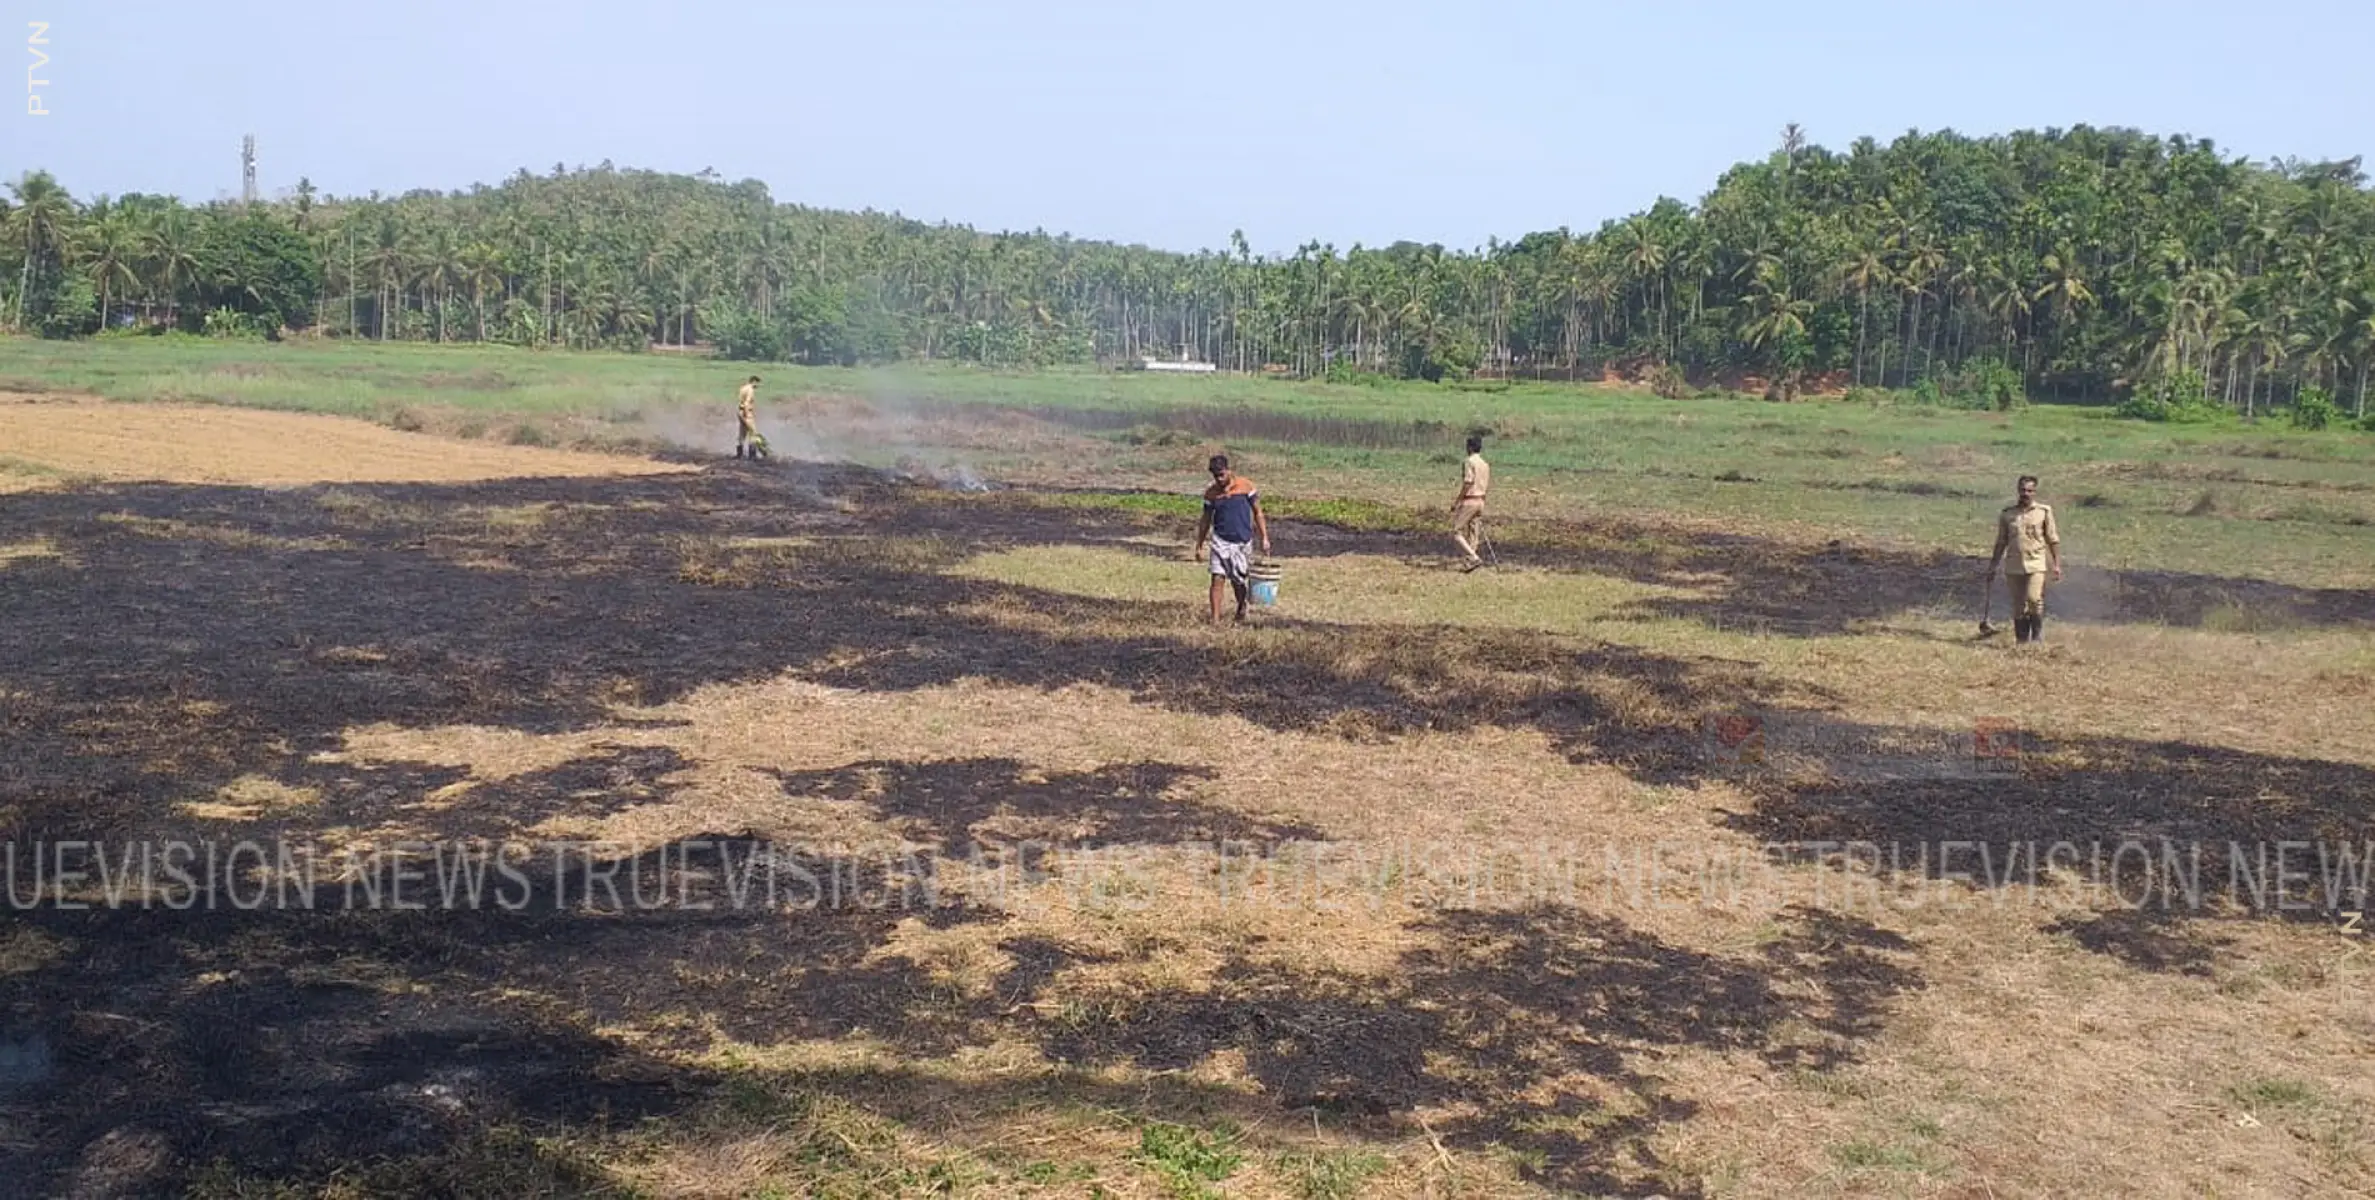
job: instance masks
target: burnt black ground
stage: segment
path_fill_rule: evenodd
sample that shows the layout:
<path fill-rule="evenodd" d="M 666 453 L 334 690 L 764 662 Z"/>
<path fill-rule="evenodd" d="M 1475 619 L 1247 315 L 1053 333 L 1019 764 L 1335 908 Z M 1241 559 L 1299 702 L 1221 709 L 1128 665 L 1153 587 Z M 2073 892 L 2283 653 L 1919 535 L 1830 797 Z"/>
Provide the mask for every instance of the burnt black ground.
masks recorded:
<path fill-rule="evenodd" d="M 1571 754 L 1667 782 L 1708 775 L 1699 728 L 1631 725 L 1593 700 L 1594 679 L 1630 680 L 1686 713 L 1825 700 L 1739 665 L 1533 635 L 1289 621 L 1256 690 L 1171 633 L 1181 614 L 940 574 L 975 549 L 1035 543 L 1134 545 L 1146 519 L 1038 504 L 1028 492 L 957 495 L 861 469 L 788 463 L 715 465 L 697 475 L 281 490 L 163 485 L 80 488 L 0 500 L 0 542 L 45 537 L 62 555 L 0 567 L 0 828 L 13 848 L 75 840 L 297 838 L 387 819 L 457 774 L 426 763 L 361 768 L 310 761 L 356 724 L 478 724 L 535 732 L 604 728 L 612 696 L 657 704 L 707 685 L 795 674 L 837 686 L 896 693 L 974 676 L 1028 688 L 1097 681 L 1166 707 L 1362 737 L 1491 723 L 1543 729 Z M 1443 915 L 1389 982 L 1284 975 L 1250 961 L 1232 965 L 1212 993 L 1145 996 L 1101 1026 L 1056 1026 L 1036 1009 L 935 1002 L 917 964 L 866 964 L 901 915 L 895 908 L 609 914 L 542 902 L 582 891 L 581 864 L 527 873 L 528 907 L 353 911 L 329 893 L 311 910 L 240 911 L 220 884 L 211 909 L 9 907 L 0 1009 L 0 1194 L 178 1195 L 216 1164 L 295 1185 L 367 1168 L 383 1193 L 462 1191 L 440 1164 L 491 1165 L 577 1193 L 604 1186 L 599 1168 L 501 1132 L 528 1129 L 599 1141 L 648 1118 L 691 1120 L 732 1095 L 735 1081 L 669 1057 L 701 1040 L 656 1018 L 695 1016 L 746 1042 L 870 1032 L 921 1058 L 1003 1036 L 1034 1039 L 1055 1062 L 1172 1068 L 1242 1049 L 1274 1109 L 1314 1108 L 1384 1123 L 1418 1103 L 1466 1099 L 1479 1115 L 1444 1133 L 1462 1146 L 1519 1145 L 1541 1152 L 1547 1182 L 1610 1193 L 1688 1193 L 1641 1156 L 1647 1134 L 1690 1113 L 1656 1078 L 1660 1047 L 1717 1046 L 1816 1071 L 1852 1060 L 1895 996 L 1922 983 L 1896 936 L 1833 912 L 1802 911 L 1757 955 L 1712 956 L 1571 910 Z M 2097 739 L 2074 747 L 2115 769 L 1819 788 L 1751 778 L 1737 827 L 1771 839 L 2367 839 L 2375 780 L 2363 767 L 2161 742 Z M 1050 781 L 996 757 L 959 765 L 851 764 L 895 780 L 877 817 L 955 855 L 987 804 L 1065 815 L 1125 844 L 1360 835 L 1144 800 L 1161 763 Z M 1945 567 L 1915 556 L 1806 554 L 1738 539 L 1682 547 L 1682 569 L 1728 571 L 1733 586 L 1668 614 L 1798 625 L 1811 637 L 1892 613 L 1946 586 Z M 504 838 L 546 816 L 665 801 L 673 753 L 616 745 L 486 790 L 423 831 L 432 839 Z M 2164 921 L 2098 922 L 2062 931 L 2084 946 L 2159 971 L 2216 961 L 2215 924 L 2181 912 Z M 1462 657 L 1547 681 L 1525 701 L 1462 692 L 1447 672 L 1419 692 L 1337 663 L 1349 638 L 1393 644 L 1400 664 Z M 1556 569 L 1657 579 L 1679 565 L 1588 528 L 1513 530 L 1505 557 Z M 171 808 L 250 774 L 319 791 L 321 806 L 299 818 L 197 824 Z M 1281 522 L 1278 539 L 1308 553 L 1441 554 L 1431 538 Z M 1518 1098 L 1539 1074 L 1579 1073 L 1638 1101 L 1625 1120 L 1545 1129 L 1598 1101 Z M 969 614 L 983 606 L 1024 608 L 1145 631 L 1059 643 Z M 1006 1004 L 1040 995 L 1077 950 L 1017 932 Z M 1140 1093 L 1133 1112 L 1209 1116 L 1245 1102 L 1170 1083 Z M 880 897 L 898 890 L 877 863 L 810 859 L 802 869 Z M 724 538 L 818 536 L 828 548 L 794 560 L 734 557 Z M 898 1080 L 879 1072 L 801 1085 L 875 1097 Z M 1007 925 L 1005 913 L 958 903 L 930 909 L 931 921 Z M 472 511 L 553 505 L 541 525 L 508 528 Z M 800 795 L 856 794 L 832 773 L 784 779 Z M 2365 609 L 2303 593 L 2280 599 L 2346 621 Z M 603 1030 L 641 1023 L 655 1036 L 633 1043 Z M 1018 1097 L 982 1084 L 982 1112 Z M 711 830 L 731 845 L 765 831 Z"/>

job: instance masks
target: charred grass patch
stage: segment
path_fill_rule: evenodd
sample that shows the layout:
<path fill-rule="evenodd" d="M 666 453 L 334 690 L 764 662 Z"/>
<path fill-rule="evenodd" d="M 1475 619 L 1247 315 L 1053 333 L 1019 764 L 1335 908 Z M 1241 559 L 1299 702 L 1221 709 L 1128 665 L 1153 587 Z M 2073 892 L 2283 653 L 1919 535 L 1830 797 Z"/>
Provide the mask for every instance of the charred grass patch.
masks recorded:
<path fill-rule="evenodd" d="M 724 538 L 684 534 L 676 538 L 678 579 L 711 587 L 749 588 L 775 584 L 798 584 L 850 574 L 911 571 L 928 573 L 956 563 L 969 553 L 965 546 L 946 536 L 929 534 L 908 536 L 848 537 Z"/>
<path fill-rule="evenodd" d="M 2236 583 L 2227 600 L 2296 603 L 2308 628 L 2260 643 L 2204 629 L 2092 628 L 2022 658 L 1917 610 L 1934 593 L 1968 597 L 1968 564 L 1842 540 L 1805 544 L 1629 519 L 1511 522 L 1505 574 L 1427 574 L 1436 522 L 1417 505 L 1276 511 L 1287 599 L 1244 630 L 1200 625 L 1204 568 L 1184 558 L 1194 502 L 962 492 L 849 468 L 788 464 L 651 476 L 293 490 L 184 486 L 40 493 L 0 511 L 0 544 L 44 544 L 78 566 L 11 568 L 0 712 L 16 739 L 0 793 L 9 838 L 292 835 L 356 845 L 573 836 L 620 844 L 615 857 L 530 872 L 525 908 L 350 912 L 33 908 L 0 941 L 0 1046 L 41 1045 L 76 1068 L 0 1096 L 0 1124 L 37 1189 L 234 1194 L 1030 1194 L 1817 1194 L 1966 1185 L 2071 1193 L 2107 1177 L 2360 1187 L 2348 979 L 2309 947 L 2315 917 L 2258 923 L 2182 909 L 2155 923 L 2081 911 L 2097 866 L 1957 879 L 1933 859 L 1862 868 L 1863 893 L 1831 861 L 1755 860 L 1778 880 L 1829 893 L 1726 911 L 1601 891 L 1474 898 L 1485 873 L 1466 863 L 1371 859 L 1312 884 L 1296 846 L 1379 855 L 1398 838 L 1573 840 L 1588 855 L 1665 838 L 1693 853 L 1756 855 L 1778 841 L 2345 840 L 2366 833 L 2375 740 L 2350 704 L 2308 726 L 2242 719 L 2330 699 L 2354 648 L 2345 606 L 2305 589 Z M 1777 746 L 1805 769 L 1720 771 L 1705 756 L 1707 720 L 1749 708 L 1817 715 L 1851 743 L 1911 738 L 2002 703 L 2037 728 L 2035 754 L 2007 776 L 1870 779 L 1844 751 Z M 765 845 L 870 902 L 784 911 L 595 912 L 556 903 L 616 871 Z M 2173 625 L 2199 621 L 2204 576 L 2125 576 L 2115 615 L 2165 603 Z M 2171 1120 L 2133 1092 L 2291 1123 L 2285 1140 Z M 1866 902 L 1920 887 L 1977 903 L 1899 911 Z M 141 641 L 88 634 L 91 611 L 140 613 Z M 1988 1157 L 2015 1135 L 2047 1138 L 2055 1153 Z M 902 906 L 914 861 L 940 902 Z M 703 869 L 684 885 L 714 902 L 728 876 Z M 1065 857 L 1048 846 L 1118 847 L 1140 857 Z M 2161 1063 L 2209 1069 L 2175 1089 Z M 975 850 L 1010 875 L 968 875 Z"/>

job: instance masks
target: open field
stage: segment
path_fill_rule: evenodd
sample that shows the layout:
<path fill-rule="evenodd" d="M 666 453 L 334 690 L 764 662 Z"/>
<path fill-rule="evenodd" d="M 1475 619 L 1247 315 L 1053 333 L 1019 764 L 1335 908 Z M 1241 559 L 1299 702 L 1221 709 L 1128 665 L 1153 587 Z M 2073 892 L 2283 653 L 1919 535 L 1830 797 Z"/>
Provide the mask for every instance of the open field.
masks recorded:
<path fill-rule="evenodd" d="M 774 463 L 731 460 L 733 363 L 364 347 L 1 346 L 0 567 L 0 810 L 10 902 L 0 933 L 0 1195 L 1260 1196 L 2350 1196 L 2375 1190 L 2375 931 L 2348 929 L 2375 866 L 2375 493 L 2366 436 L 2156 429 L 2050 408 L 2005 417 L 1537 387 L 1494 392 L 1088 376 L 842 375 L 766 368 Z M 1202 568 L 1185 559 L 1202 456 L 1225 446 L 1264 487 L 1286 576 L 1281 604 L 1240 629 L 1201 623 Z M 2041 648 L 1973 638 L 1988 520 L 2022 470 L 2044 475 L 2073 559 Z M 1458 574 L 1439 528 L 1467 428 L 1494 430 L 1496 569 Z"/>
<path fill-rule="evenodd" d="M 770 435 L 800 451 L 884 467 L 911 453 L 960 454 L 976 468 L 1054 472 L 1054 481 L 1193 488 L 1197 447 L 1225 442 L 1282 495 L 1333 495 L 1431 511 L 1442 506 L 1464 432 L 1489 430 L 1510 491 L 1502 512 L 1558 518 L 1641 514 L 1710 521 L 1725 529 L 1816 542 L 1838 539 L 1985 554 L 1993 515 L 2023 471 L 2043 476 L 2045 498 L 2069 514 L 2074 559 L 2093 567 L 2172 570 L 2329 588 L 2375 588 L 2375 558 L 2365 553 L 2375 512 L 2375 436 L 2352 431 L 2296 432 L 2277 424 L 2168 427 L 2115 419 L 2107 410 L 2044 406 L 2009 415 L 1820 402 L 1786 406 L 1729 399 L 1663 400 L 1635 390 L 1542 384 L 1362 387 L 1256 379 L 1083 372 L 1005 373 L 953 369 L 845 370 L 764 366 Z M 0 339 L 0 391 L 94 394 L 118 400 L 221 403 L 358 416 L 394 426 L 497 442 L 564 443 L 594 448 L 731 450 L 733 387 L 749 367 L 676 355 L 577 354 L 474 347 L 213 343 L 152 338 L 65 343 Z M 1091 462 L 1033 450 L 1028 436 L 1049 424 L 1090 437 Z M 804 444 L 801 413 L 821 412 L 839 436 L 829 445 Z"/>

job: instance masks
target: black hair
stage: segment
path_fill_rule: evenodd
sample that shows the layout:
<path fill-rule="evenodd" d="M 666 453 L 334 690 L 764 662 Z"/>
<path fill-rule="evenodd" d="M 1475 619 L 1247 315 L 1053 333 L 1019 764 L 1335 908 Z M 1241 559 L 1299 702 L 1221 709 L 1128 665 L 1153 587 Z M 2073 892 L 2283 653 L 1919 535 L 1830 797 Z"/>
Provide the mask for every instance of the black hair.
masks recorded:
<path fill-rule="evenodd" d="M 1470 435 L 1466 441 L 1466 447 L 1469 453 L 1477 453 L 1481 452 L 1482 444 L 1482 439 L 1480 436 Z"/>
<path fill-rule="evenodd" d="M 1229 461 L 1226 455 L 1216 454 L 1211 457 L 1208 463 L 1208 471 L 1214 471 L 1226 469 L 1229 465 Z"/>
<path fill-rule="evenodd" d="M 2038 476 L 2032 475 L 2023 475 L 2016 481 L 2016 485 L 2024 483 L 2034 484 L 2039 482 Z"/>

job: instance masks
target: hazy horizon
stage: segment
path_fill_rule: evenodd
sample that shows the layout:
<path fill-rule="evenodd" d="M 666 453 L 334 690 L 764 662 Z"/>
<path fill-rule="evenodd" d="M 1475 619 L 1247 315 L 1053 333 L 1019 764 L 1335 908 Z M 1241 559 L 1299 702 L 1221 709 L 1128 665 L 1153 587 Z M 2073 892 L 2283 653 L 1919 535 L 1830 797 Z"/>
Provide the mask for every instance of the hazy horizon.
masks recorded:
<path fill-rule="evenodd" d="M 2088 125 L 2211 138 L 2228 158 L 2334 160 L 2363 155 L 2375 86 L 2350 58 L 2375 32 L 2375 8 L 2284 0 L 2254 7 L 2250 24 L 2283 50 L 2240 54 L 2232 10 L 2188 0 L 2141 20 L 2103 5 L 2007 2 L 1980 19 L 1860 1 L 1829 5 L 1818 19 L 1731 2 L 1669 5 L 1654 12 L 1519 2 L 1482 21 L 1391 5 L 1214 3 L 1186 21 L 1056 0 L 993 7 L 913 0 L 857 11 L 693 3 L 657 19 L 599 0 L 569 14 L 432 0 L 399 25 L 353 10 L 312 14 L 300 25 L 251 0 L 193 10 L 142 0 L 106 10 L 27 12 L 49 29 L 28 93 L 49 115 L 11 114 L 0 173 L 47 169 L 77 196 L 169 191 L 195 203 L 238 193 L 240 138 L 257 136 L 261 190 L 280 195 L 302 176 L 335 195 L 465 190 L 564 163 L 761 179 L 777 201 L 1190 251 L 1223 247 L 1238 228 L 1259 254 L 1283 254 L 1312 239 L 1344 248 L 1406 240 L 1467 249 L 1549 228 L 1592 229 L 1669 197 L 1695 204 L 1733 164 L 1769 155 L 1791 121 L 1822 147 L 1946 129 L 1973 136 Z"/>

